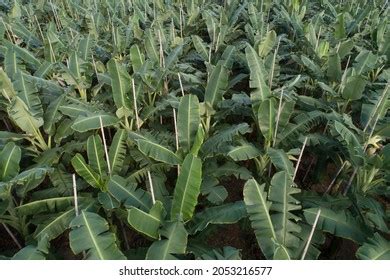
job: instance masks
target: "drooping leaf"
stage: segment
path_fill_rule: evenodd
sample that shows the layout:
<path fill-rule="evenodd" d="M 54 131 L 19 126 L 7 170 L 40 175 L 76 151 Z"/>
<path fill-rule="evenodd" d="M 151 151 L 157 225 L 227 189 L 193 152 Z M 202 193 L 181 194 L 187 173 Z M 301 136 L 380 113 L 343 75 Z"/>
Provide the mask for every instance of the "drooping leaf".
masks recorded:
<path fill-rule="evenodd" d="M 140 188 L 136 188 L 136 186 L 134 183 L 128 182 L 123 178 L 117 175 L 115 175 L 110 178 L 108 185 L 108 192 L 119 201 L 123 203 L 127 208 L 132 207 L 138 208 L 144 211 L 149 211 L 152 205 L 152 201 L 150 195 L 145 191 Z"/>
<path fill-rule="evenodd" d="M 360 75 L 355 75 L 357 76 L 352 76 L 347 78 L 342 92 L 342 96 L 344 99 L 351 100 L 357 100 L 361 98 L 364 91 L 367 83 L 365 79 Z"/>
<path fill-rule="evenodd" d="M 378 233 L 375 233 L 373 237 L 368 239 L 370 240 L 369 241 L 364 243 L 358 250 L 355 255 L 360 259 L 365 260 L 389 260 L 390 258 L 390 242 L 384 238 Z"/>
<path fill-rule="evenodd" d="M 362 230 L 362 226 L 347 210 L 341 211 L 336 212 L 330 209 L 321 207 L 321 211 L 317 226 L 319 228 L 336 236 L 344 238 L 349 239 L 358 243 L 362 244 L 365 240 L 364 230 Z M 304 210 L 304 215 L 308 223 L 312 225 L 314 222 L 318 209 L 319 208 L 309 208 Z"/>
<path fill-rule="evenodd" d="M 71 162 L 73 167 L 76 171 L 87 183 L 96 188 L 103 189 L 104 187 L 103 183 L 101 179 L 97 173 L 88 165 L 86 163 L 82 155 L 81 154 L 77 154 L 72 158 Z"/>
<path fill-rule="evenodd" d="M 181 161 L 179 157 L 173 152 L 169 149 L 162 145 L 151 141 L 147 139 L 143 140 L 144 139 L 137 139 L 138 149 L 144 154 L 158 161 L 164 162 L 169 164 L 174 165 L 180 164 Z"/>
<path fill-rule="evenodd" d="M 20 166 L 19 168 L 19 163 L 21 159 L 21 150 L 19 146 L 15 145 L 15 143 L 14 142 L 10 142 L 5 145 L 3 149 L 0 153 L 0 180 L 3 181 L 7 181 L 12 178 L 16 176 L 19 172 Z"/>
<path fill-rule="evenodd" d="M 288 158 L 287 154 L 282 150 L 270 148 L 266 151 L 270 157 L 271 161 L 275 166 L 278 169 L 286 171 L 288 175 L 292 176 L 294 172 L 294 168 L 292 163 L 291 162 Z"/>
<path fill-rule="evenodd" d="M 235 161 L 240 161 L 252 159 L 260 155 L 261 152 L 253 145 L 250 143 L 242 143 L 241 145 L 234 147 L 232 147 L 229 151 L 227 155 L 233 159 Z"/>
<path fill-rule="evenodd" d="M 155 241 L 149 248 L 146 257 L 147 260 L 173 260 L 178 259 L 173 255 L 178 254 L 185 254 L 187 245 L 187 238 L 188 234 L 182 222 L 178 221 L 173 222 L 168 222 L 164 224 L 162 229 L 160 230 L 160 234 L 163 238 L 159 241 Z"/>
<path fill-rule="evenodd" d="M 32 114 L 25 103 L 18 97 L 15 97 L 12 103 L 8 109 L 8 113 L 12 120 L 25 132 L 32 135 L 38 135 L 38 130 L 43 124 L 43 118 Z"/>
<path fill-rule="evenodd" d="M 292 253 L 299 244 L 299 238 L 295 235 L 299 235 L 301 229 L 297 222 L 301 219 L 291 212 L 301 209 L 301 206 L 299 202 L 293 195 L 300 193 L 300 189 L 293 186 L 292 176 L 285 171 L 280 171 L 272 177 L 269 193 L 269 199 L 272 203 L 270 210 L 275 214 L 272 214 L 272 220 L 279 245 L 284 247 L 287 255 L 291 258 Z"/>
<path fill-rule="evenodd" d="M 180 173 L 177 180 L 174 192 L 172 205 L 171 212 L 171 219 L 176 219 L 177 216 L 181 216 L 184 221 L 186 221 L 192 218 L 195 208 L 197 204 L 197 200 L 200 192 L 200 188 L 202 177 L 202 161 L 198 158 L 192 155 L 193 154 L 188 154 L 185 158 L 183 163 L 180 169 Z"/>
<path fill-rule="evenodd" d="M 43 237 L 39 239 L 37 245 L 28 245 L 20 250 L 13 256 L 12 260 L 45 260 L 47 255 L 49 252 L 49 245 L 50 247 L 49 241 L 47 236 L 43 236 Z"/>
<path fill-rule="evenodd" d="M 109 126 L 117 124 L 118 120 L 117 118 L 109 114 L 103 113 L 91 113 L 86 116 L 84 115 L 80 115 L 74 122 L 72 126 L 72 129 L 78 132 L 86 132 L 90 130 L 94 130 L 100 128 L 100 117 L 102 120 L 103 127 Z"/>
<path fill-rule="evenodd" d="M 126 258 L 116 245 L 116 238 L 114 234 L 109 231 L 109 226 L 106 220 L 97 214 L 85 211 L 81 211 L 80 215 L 73 219 L 70 225 L 72 230 L 69 235 L 70 246 L 75 255 L 85 251 L 86 255 L 85 259 L 92 260 L 122 260 Z"/>
<path fill-rule="evenodd" d="M 265 188 L 265 184 L 260 185 L 253 179 L 248 180 L 244 187 L 244 199 L 248 214 L 252 224 L 252 228 L 254 229 L 257 241 L 263 253 L 267 259 L 272 259 L 274 254 L 274 242 L 277 238 L 273 222 L 271 218 L 270 212 L 271 202 L 267 201 L 267 194 L 264 189 Z"/>
<path fill-rule="evenodd" d="M 134 207 L 130 207 L 128 210 L 128 218 L 127 220 L 131 227 L 132 227 L 139 232 L 151 238 L 155 239 L 159 239 L 159 234 L 158 230 L 164 217 L 164 207 L 160 201 L 155 201 L 157 202 L 153 205 L 148 213 Z"/>
<path fill-rule="evenodd" d="M 237 222 L 243 218 L 247 216 L 247 211 L 245 205 L 241 200 L 237 202 L 224 204 L 219 206 L 210 207 L 201 212 L 197 213 L 192 220 L 189 230 L 190 234 L 194 234 L 205 229 L 208 225 L 217 224 L 233 224 Z"/>

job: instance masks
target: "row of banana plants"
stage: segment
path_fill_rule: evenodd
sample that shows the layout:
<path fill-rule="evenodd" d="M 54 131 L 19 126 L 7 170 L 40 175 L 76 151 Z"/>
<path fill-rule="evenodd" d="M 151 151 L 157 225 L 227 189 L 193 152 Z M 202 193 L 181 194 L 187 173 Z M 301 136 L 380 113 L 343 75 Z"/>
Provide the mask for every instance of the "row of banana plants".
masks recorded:
<path fill-rule="evenodd" d="M 352 257 L 362 259 L 390 259 L 389 223 L 390 219 L 390 88 L 390 32 L 388 1 L 227 0 L 221 1 L 187 0 L 117 0 L 48 0 L 31 1 L 8 0 L 0 2 L 0 216 L 1 238 L 11 241 L 0 247 L 0 259 L 64 259 L 62 252 L 66 246 L 75 259 L 236 259 L 256 257 L 231 244 L 216 246 L 212 241 L 222 234 L 229 235 L 229 225 L 237 224 L 241 232 L 253 235 L 253 247 L 263 259 L 327 259 L 325 248 L 339 240 L 349 239 L 356 248 Z"/>

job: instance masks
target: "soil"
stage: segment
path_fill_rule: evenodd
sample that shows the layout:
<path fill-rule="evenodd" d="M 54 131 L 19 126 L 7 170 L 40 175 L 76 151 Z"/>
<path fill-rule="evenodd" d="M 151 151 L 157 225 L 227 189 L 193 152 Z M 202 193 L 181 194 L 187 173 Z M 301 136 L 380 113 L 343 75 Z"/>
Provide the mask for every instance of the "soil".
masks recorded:
<path fill-rule="evenodd" d="M 259 248 L 254 234 L 246 229 L 245 230 L 240 227 L 241 223 L 237 223 L 235 224 L 227 225 L 223 225 L 219 227 L 215 233 L 211 235 L 207 241 L 208 245 L 213 248 L 222 248 L 226 246 L 230 246 L 241 250 L 242 259 L 253 260 L 265 259 L 261 252 Z"/>
<path fill-rule="evenodd" d="M 18 247 L 9 235 L 3 226 L 3 225 L 0 224 L 0 250 L 5 253 L 3 254 L 7 257 L 11 257 L 18 251 Z M 15 231 L 12 231 L 14 235 L 18 238 L 19 242 L 22 242 L 19 240 L 21 240 Z M 22 246 L 24 245 L 22 244 L 21 244 Z"/>

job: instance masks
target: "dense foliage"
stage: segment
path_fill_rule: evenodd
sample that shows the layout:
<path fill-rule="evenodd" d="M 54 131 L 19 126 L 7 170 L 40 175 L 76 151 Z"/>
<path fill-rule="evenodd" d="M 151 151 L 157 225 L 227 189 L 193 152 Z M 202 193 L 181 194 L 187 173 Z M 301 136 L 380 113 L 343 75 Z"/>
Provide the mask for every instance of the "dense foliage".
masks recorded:
<path fill-rule="evenodd" d="M 390 67 L 390 28 L 388 0 L 335 0 L 234 0 L 216 1 L 194 0 L 67 0 L 0 0 L 0 7 L 0 224 L 0 256 L 5 259 L 238 259 L 242 258 L 299 259 L 338 258 L 337 251 L 347 244 L 352 253 L 343 257 L 365 259 L 390 259 L 389 225 L 390 197 Z"/>

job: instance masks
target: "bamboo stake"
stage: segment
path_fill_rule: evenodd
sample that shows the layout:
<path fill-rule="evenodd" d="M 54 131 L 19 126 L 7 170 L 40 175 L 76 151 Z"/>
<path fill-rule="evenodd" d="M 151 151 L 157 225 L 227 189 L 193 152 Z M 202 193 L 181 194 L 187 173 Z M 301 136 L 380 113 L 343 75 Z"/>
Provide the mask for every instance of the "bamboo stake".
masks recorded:
<path fill-rule="evenodd" d="M 283 89 L 282 87 L 281 96 L 279 102 L 278 110 L 277 115 L 275 127 L 274 137 L 273 138 L 273 142 L 272 146 L 276 145 L 275 144 L 277 135 L 278 127 L 280 119 L 281 112 L 282 106 L 283 93 Z"/>
<path fill-rule="evenodd" d="M 72 174 L 73 189 L 74 197 L 74 203 L 75 213 L 76 217 L 79 216 L 78 198 L 77 192 L 76 175 L 74 174 Z M 84 260 L 86 257 L 86 253 L 84 250 L 82 253 Z"/>
<path fill-rule="evenodd" d="M 293 181 L 294 181 L 299 167 L 302 157 L 307 141 L 308 138 L 306 136 L 300 153 L 296 167 L 294 173 L 293 177 Z"/>
<path fill-rule="evenodd" d="M 272 88 L 272 84 L 274 72 L 275 66 L 276 58 L 280 44 L 281 38 L 279 38 L 276 49 L 275 48 L 275 53 L 274 53 L 272 66 L 269 80 L 269 86 L 270 90 Z"/>
<path fill-rule="evenodd" d="M 103 124 L 101 116 L 99 116 L 100 126 L 103 142 L 104 148 L 106 159 L 108 170 L 109 175 L 111 175 L 111 166 L 109 158 L 107 146 L 106 141 L 104 130 L 103 128 Z"/>
<path fill-rule="evenodd" d="M 162 31 L 158 30 L 159 46 L 160 62 L 160 67 L 165 68 L 165 61 L 164 57 L 163 48 L 161 32 Z"/>
<path fill-rule="evenodd" d="M 180 32 L 181 38 L 183 38 L 183 20 L 182 16 L 183 12 L 182 2 L 180 0 L 180 10 L 179 14 L 180 20 L 179 18 Z"/>
<path fill-rule="evenodd" d="M 179 140 L 178 135 L 177 120 L 175 108 L 173 108 L 174 127 L 175 131 L 176 148 L 176 151 L 180 150 L 179 149 Z M 178 164 L 177 169 L 177 174 L 180 175 L 180 167 Z"/>
<path fill-rule="evenodd" d="M 363 132 L 366 132 L 367 129 L 372 120 L 376 114 L 378 109 L 380 106 L 384 98 L 385 97 L 389 87 L 389 84 L 388 84 L 383 92 L 381 97 L 378 101 L 378 102 L 375 107 L 373 112 L 364 128 Z"/>
<path fill-rule="evenodd" d="M 38 20 L 36 15 L 34 15 L 35 20 L 37 24 L 39 32 L 41 36 L 42 40 L 43 43 L 44 41 L 44 36 Z"/>
<path fill-rule="evenodd" d="M 181 90 L 182 96 L 184 96 L 185 95 L 183 86 L 180 73 L 176 74 L 178 75 L 179 82 Z"/>
<path fill-rule="evenodd" d="M 22 246 L 21 245 L 15 236 L 5 223 L 2 223 L 3 226 L 11 238 L 17 246 L 20 249 L 18 250 L 22 249 Z"/>
<path fill-rule="evenodd" d="M 176 150 L 179 150 L 179 145 L 178 132 L 177 123 L 176 112 L 175 108 L 173 108 L 173 112 L 174 124 L 175 134 L 176 146 Z"/>
<path fill-rule="evenodd" d="M 132 79 L 133 96 L 134 102 L 134 107 L 136 119 L 137 129 L 138 132 L 140 129 L 140 121 L 139 119 L 137 106 L 136 93 L 134 79 Z"/>
<path fill-rule="evenodd" d="M 72 174 L 73 188 L 74 200 L 74 204 L 75 212 L 76 216 L 79 216 L 79 214 L 78 200 L 77 191 L 76 178 L 75 174 Z"/>
<path fill-rule="evenodd" d="M 314 233 L 316 227 L 320 216 L 321 210 L 322 209 L 319 209 L 316 215 L 315 221 L 314 222 L 312 226 L 311 232 L 310 232 L 308 240 L 305 246 L 304 251 L 302 255 L 301 260 L 304 260 L 306 255 Z"/>
<path fill-rule="evenodd" d="M 155 197 L 154 192 L 152 180 L 151 176 L 150 171 L 147 171 L 148 177 L 150 187 L 150 191 L 151 191 L 153 206 L 154 205 L 156 201 L 155 202 Z"/>

